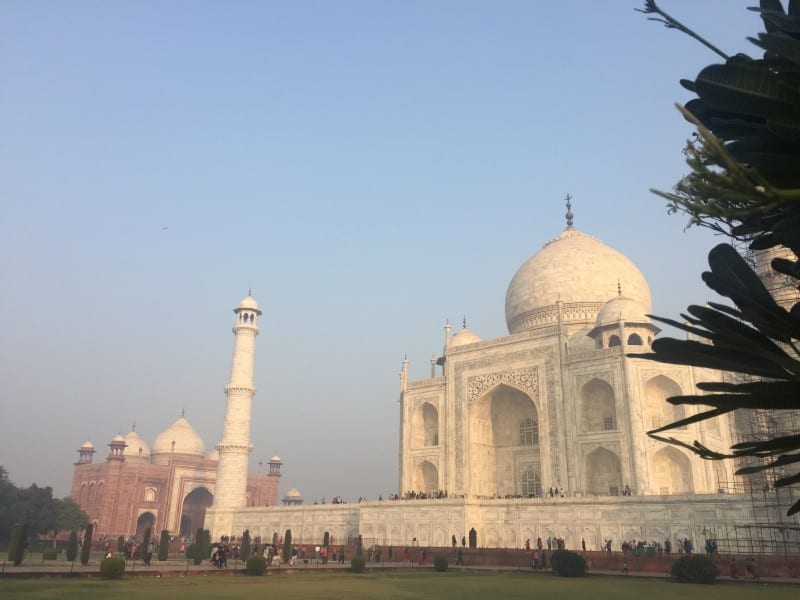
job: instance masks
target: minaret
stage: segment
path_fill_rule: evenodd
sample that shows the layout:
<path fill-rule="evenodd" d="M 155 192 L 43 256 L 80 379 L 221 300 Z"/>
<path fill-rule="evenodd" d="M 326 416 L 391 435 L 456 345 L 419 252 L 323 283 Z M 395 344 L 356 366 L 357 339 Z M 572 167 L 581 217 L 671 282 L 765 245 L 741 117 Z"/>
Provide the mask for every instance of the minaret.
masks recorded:
<path fill-rule="evenodd" d="M 252 400 L 255 390 L 253 379 L 255 339 L 259 332 L 256 322 L 258 316 L 262 314 L 255 301 L 249 293 L 234 311 L 236 319 L 233 331 L 235 338 L 229 382 L 225 389 L 227 400 L 221 441 L 215 446 L 219 453 L 213 507 L 219 510 L 245 508 L 247 504 L 246 494 L 248 470 L 248 459 L 253 447 L 250 441 L 251 408 Z"/>

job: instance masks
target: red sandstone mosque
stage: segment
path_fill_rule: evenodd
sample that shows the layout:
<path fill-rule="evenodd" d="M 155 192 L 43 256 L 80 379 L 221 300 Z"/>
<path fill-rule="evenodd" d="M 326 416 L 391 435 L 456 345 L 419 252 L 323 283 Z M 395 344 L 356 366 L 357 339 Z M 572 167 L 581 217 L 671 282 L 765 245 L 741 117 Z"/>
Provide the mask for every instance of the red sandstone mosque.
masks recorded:
<path fill-rule="evenodd" d="M 89 516 L 98 534 L 107 536 L 134 535 L 141 540 L 145 528 L 150 527 L 155 531 L 166 529 L 175 535 L 190 535 L 204 523 L 206 509 L 213 503 L 219 452 L 215 449 L 206 454 L 203 439 L 185 418 L 181 417 L 157 436 L 151 448 L 133 428 L 126 436 L 118 435 L 108 444 L 109 452 L 104 462 L 94 462 L 95 447 L 88 441 L 81 446 L 72 481 L 71 496 Z M 270 459 L 266 473 L 249 475 L 247 479 L 247 506 L 272 506 L 278 503 L 278 489 L 282 461 L 276 454 Z M 295 499 L 290 490 L 286 500 Z"/>

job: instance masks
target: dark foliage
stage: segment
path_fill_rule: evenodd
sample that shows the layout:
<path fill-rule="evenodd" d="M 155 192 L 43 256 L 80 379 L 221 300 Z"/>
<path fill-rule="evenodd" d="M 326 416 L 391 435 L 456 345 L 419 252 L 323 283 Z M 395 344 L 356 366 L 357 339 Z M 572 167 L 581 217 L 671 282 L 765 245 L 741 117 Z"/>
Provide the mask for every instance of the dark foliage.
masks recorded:
<path fill-rule="evenodd" d="M 113 557 L 103 558 L 100 562 L 100 573 L 103 578 L 108 579 L 119 579 L 124 575 L 126 563 L 124 557 L 118 556 L 111 556 Z"/>
<path fill-rule="evenodd" d="M 448 567 L 448 562 L 446 557 L 442 555 L 435 555 L 433 560 L 434 568 L 437 572 L 443 572 L 447 571 Z"/>
<path fill-rule="evenodd" d="M 240 548 L 240 557 L 242 561 L 247 561 L 251 554 L 251 540 L 249 530 L 244 530 L 242 537 L 242 542 Z"/>
<path fill-rule="evenodd" d="M 94 528 L 94 525 L 90 523 L 86 527 L 84 531 L 83 545 L 82 546 L 80 556 L 80 561 L 83 566 L 88 564 L 91 552 L 92 540 L 92 536 Z"/>
<path fill-rule="evenodd" d="M 356 555 L 351 558 L 350 571 L 354 573 L 364 573 L 366 566 L 366 559 L 361 555 Z"/>
<path fill-rule="evenodd" d="M 283 561 L 286 565 L 291 561 L 292 543 L 292 534 L 291 529 L 287 529 L 284 536 L 284 543 L 282 552 L 283 554 Z"/>
<path fill-rule="evenodd" d="M 678 559 L 673 565 L 671 571 L 671 576 L 680 582 L 687 583 L 714 584 L 719 572 L 717 566 L 706 556 L 697 554 L 684 556 Z"/>
<path fill-rule="evenodd" d="M 167 561 L 169 554 L 170 536 L 168 530 L 165 529 L 161 531 L 159 543 L 158 548 L 158 557 L 157 557 L 159 561 Z"/>
<path fill-rule="evenodd" d="M 76 560 L 78 553 L 78 539 L 76 531 L 71 531 L 68 542 L 66 548 L 66 561 L 72 562 Z"/>
<path fill-rule="evenodd" d="M 587 566 L 583 557 L 577 553 L 567 550 L 561 549 L 554 552 L 550 559 L 552 572 L 557 575 L 563 577 L 582 577 L 586 575 Z"/>
<path fill-rule="evenodd" d="M 252 555 L 246 561 L 246 568 L 245 570 L 246 574 L 256 576 L 261 576 L 265 574 L 267 569 L 267 559 L 261 555 Z"/>
<path fill-rule="evenodd" d="M 23 560 L 28 541 L 28 528 L 26 524 L 17 524 L 12 527 L 8 555 L 8 560 L 16 566 L 19 566 Z"/>

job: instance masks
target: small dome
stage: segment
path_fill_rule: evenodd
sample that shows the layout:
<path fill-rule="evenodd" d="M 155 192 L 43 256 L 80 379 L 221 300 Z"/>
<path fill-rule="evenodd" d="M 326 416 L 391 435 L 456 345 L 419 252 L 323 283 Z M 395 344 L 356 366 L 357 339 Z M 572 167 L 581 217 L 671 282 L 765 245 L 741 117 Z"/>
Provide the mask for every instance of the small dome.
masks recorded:
<path fill-rule="evenodd" d="M 117 434 L 112 440 L 112 443 L 118 443 L 120 442 L 125 443 L 125 439 L 121 434 Z"/>
<path fill-rule="evenodd" d="M 141 458 L 150 458 L 150 447 L 139 435 L 134 429 L 124 437 L 127 447 L 125 452 L 126 458 L 137 458 L 139 455 L 139 449 L 142 449 Z"/>
<path fill-rule="evenodd" d="M 286 492 L 285 497 L 287 499 L 300 499 L 303 497 L 298 489 L 293 487 Z"/>
<path fill-rule="evenodd" d="M 599 311 L 596 321 L 596 325 L 598 326 L 616 323 L 621 320 L 627 323 L 650 323 L 650 319 L 646 315 L 646 310 L 640 303 L 633 299 L 625 296 L 620 295 L 606 303 Z"/>
<path fill-rule="evenodd" d="M 277 463 L 281 462 L 281 457 L 278 455 L 276 454 L 271 457 L 270 462 L 274 463 L 279 462 Z"/>
<path fill-rule="evenodd" d="M 216 461 L 220 460 L 219 459 L 219 452 L 215 447 L 206 455 L 206 459 Z"/>
<path fill-rule="evenodd" d="M 240 309 L 245 309 L 258 310 L 258 305 L 254 298 L 250 294 L 248 296 L 242 299 L 238 307 Z"/>
<path fill-rule="evenodd" d="M 648 313 L 651 309 L 651 298 L 648 284 L 640 271 L 626 256 L 595 238 L 587 235 L 572 227 L 568 228 L 557 237 L 550 241 L 519 268 L 508 287 L 505 306 L 506 317 L 509 333 L 513 334 L 556 322 L 557 317 L 551 308 L 560 300 L 566 305 L 573 305 L 562 317 L 565 321 L 585 322 L 587 318 L 594 319 L 597 311 L 607 300 L 615 295 L 618 282 L 629 296 L 641 304 Z"/>
<path fill-rule="evenodd" d="M 94 447 L 91 441 L 87 440 L 81 447 L 82 450 L 92 450 L 95 448 Z"/>
<path fill-rule="evenodd" d="M 452 334 L 448 344 L 448 349 L 451 349 L 480 341 L 482 339 L 464 326 L 462 329 Z"/>
<path fill-rule="evenodd" d="M 172 442 L 175 441 L 174 454 L 186 454 L 205 457 L 205 446 L 201 437 L 194 429 L 184 417 L 181 417 L 169 427 L 160 433 L 156 438 L 152 447 L 152 454 L 169 454 L 173 451 Z"/>

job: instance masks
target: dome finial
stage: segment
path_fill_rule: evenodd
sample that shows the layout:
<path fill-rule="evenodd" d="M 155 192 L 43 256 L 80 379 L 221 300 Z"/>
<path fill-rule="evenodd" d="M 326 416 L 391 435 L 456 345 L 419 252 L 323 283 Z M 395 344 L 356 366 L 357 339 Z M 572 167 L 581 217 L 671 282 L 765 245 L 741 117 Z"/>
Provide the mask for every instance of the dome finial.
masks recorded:
<path fill-rule="evenodd" d="M 573 223 L 574 215 L 571 210 L 572 205 L 571 204 L 571 195 L 567 194 L 565 199 L 566 203 L 567 211 L 565 215 L 567 223 L 567 227 L 568 229 L 573 227 Z"/>
<path fill-rule="evenodd" d="M 181 414 L 181 418 L 185 418 L 185 408 L 182 408 Z"/>
<path fill-rule="evenodd" d="M 136 432 L 135 431 L 136 429 L 136 424 L 135 419 L 132 424 L 132 431 Z"/>
<path fill-rule="evenodd" d="M 466 316 L 464 315 L 462 319 L 462 328 L 465 329 L 467 328 L 466 320 Z"/>
<path fill-rule="evenodd" d="M 251 297 L 252 297 L 252 288 L 249 288 L 248 291 L 248 296 Z"/>
<path fill-rule="evenodd" d="M 619 279 L 618 278 L 617 284 L 618 292 L 618 296 L 622 297 L 622 292 L 621 283 Z"/>

